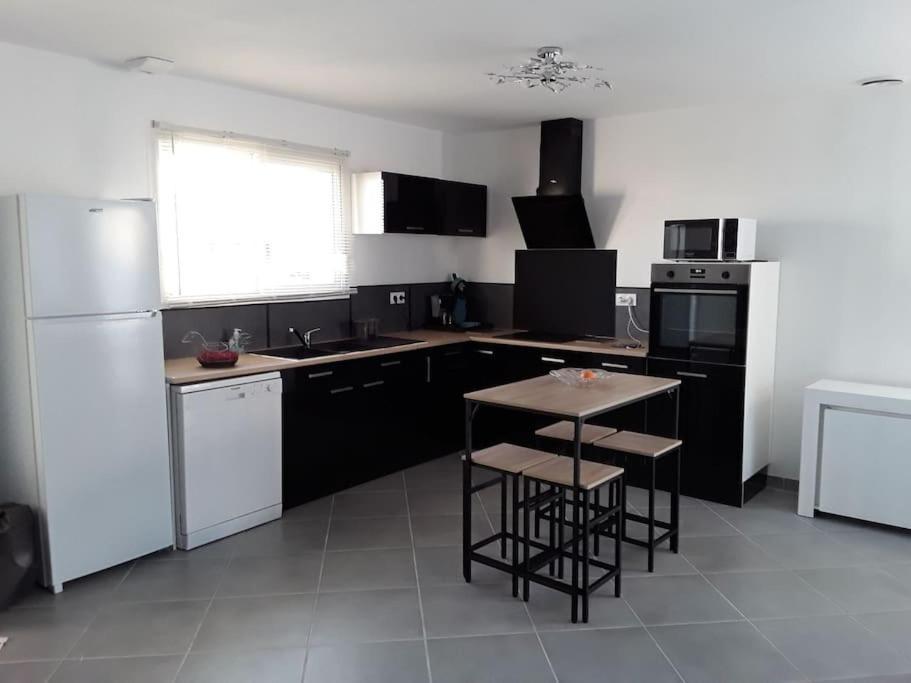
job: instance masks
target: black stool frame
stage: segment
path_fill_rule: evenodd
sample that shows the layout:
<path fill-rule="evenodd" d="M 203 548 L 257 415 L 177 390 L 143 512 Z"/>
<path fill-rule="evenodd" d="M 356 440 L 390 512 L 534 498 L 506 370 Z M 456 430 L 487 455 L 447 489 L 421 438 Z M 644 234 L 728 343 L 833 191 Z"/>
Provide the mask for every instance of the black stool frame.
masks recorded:
<path fill-rule="evenodd" d="M 624 476 L 622 474 L 592 490 L 580 489 L 577 499 L 570 502 L 576 512 L 581 512 L 581 524 L 572 521 L 572 538 L 564 539 L 566 496 L 573 488 L 524 476 L 524 500 L 513 504 L 514 517 L 522 510 L 525 529 L 529 529 L 532 511 L 548 506 L 552 511 L 547 517 L 551 524 L 548 548 L 534 556 L 530 555 L 530 549 L 539 545 L 526 533 L 523 542 L 523 562 L 517 567 L 523 579 L 523 600 L 528 601 L 531 581 L 571 595 L 571 619 L 574 624 L 578 621 L 578 604 L 581 597 L 582 623 L 589 621 L 589 598 L 592 593 L 613 578 L 616 598 L 621 596 L 622 545 L 621 534 L 613 533 L 615 543 L 613 564 L 593 559 L 590 553 L 590 542 L 601 535 L 604 528 L 613 524 L 618 529 L 622 528 L 625 504 Z M 559 567 L 558 580 L 563 578 L 563 558 L 569 558 L 573 564 L 572 584 L 553 579 L 555 562 Z M 592 496 L 606 485 L 609 489 L 611 505 L 604 507 L 594 501 Z M 530 490 L 531 482 L 549 484 L 555 491 L 532 495 Z M 604 573 L 592 582 L 589 576 L 591 566 L 603 569 Z M 536 574 L 544 565 L 549 565 L 549 577 Z M 553 532 L 555 524 L 559 524 L 556 540 Z"/>
<path fill-rule="evenodd" d="M 570 419 L 574 425 L 573 457 L 574 463 L 573 486 L 569 488 L 574 494 L 572 528 L 574 532 L 571 541 L 558 542 L 559 548 L 554 549 L 543 543 L 531 539 L 528 525 L 522 542 L 544 551 L 534 558 L 529 558 L 529 564 L 523 567 L 517 563 L 516 552 L 519 536 L 517 514 L 513 513 L 512 528 L 508 533 L 501 525 L 501 531 L 476 543 L 472 543 L 471 526 L 471 496 L 477 492 L 472 485 L 472 453 L 473 449 L 472 424 L 478 408 L 486 402 L 465 397 L 465 451 L 463 457 L 463 576 L 466 582 L 471 582 L 471 562 L 475 561 L 511 574 L 515 595 L 518 576 L 561 590 L 562 583 L 550 577 L 542 576 L 528 570 L 548 564 L 564 551 L 568 545 L 572 545 L 572 608 L 573 622 L 577 621 L 578 610 L 580 557 L 578 545 L 580 540 L 589 535 L 577 533 L 583 527 L 582 512 L 582 490 L 579 485 L 582 442 L 582 427 L 588 419 L 617 410 L 625 406 L 665 394 L 675 396 L 675 437 L 679 423 L 679 396 L 680 384 L 648 396 L 642 396 L 581 417 L 568 416 L 564 413 L 504 406 L 495 402 L 489 402 L 493 406 L 563 420 Z M 479 550 L 486 545 L 497 540 L 501 541 L 501 558 L 506 540 L 513 540 L 514 557 L 510 563 L 481 554 Z M 558 489 L 541 495 L 551 497 L 562 495 L 562 491 Z M 518 476 L 513 483 L 513 493 L 518 501 Z M 501 491 L 501 512 L 505 493 L 505 478 L 500 480 L 504 487 Z M 603 534 L 595 534 L 596 545 Z M 527 499 L 530 508 L 535 502 Z M 562 533 L 563 525 L 559 525 L 559 532 Z M 617 497 L 626 499 L 622 493 Z M 622 526 L 617 531 L 622 535 Z"/>
<path fill-rule="evenodd" d="M 655 549 L 664 542 L 669 540 L 670 551 L 679 553 L 679 517 L 680 495 L 680 462 L 682 454 L 682 445 L 657 457 L 645 456 L 624 452 L 607 450 L 612 454 L 622 455 L 624 462 L 631 457 L 647 458 L 651 461 L 649 465 L 648 516 L 626 512 L 623 526 L 622 541 L 648 549 L 648 572 L 654 572 L 654 559 Z M 655 520 L 656 472 L 658 461 L 673 457 L 673 469 L 674 477 L 671 492 L 670 521 Z M 647 525 L 648 535 L 646 541 L 628 535 L 627 525 L 630 521 Z M 656 528 L 666 530 L 656 537 Z M 615 463 L 619 458 L 612 459 Z"/>

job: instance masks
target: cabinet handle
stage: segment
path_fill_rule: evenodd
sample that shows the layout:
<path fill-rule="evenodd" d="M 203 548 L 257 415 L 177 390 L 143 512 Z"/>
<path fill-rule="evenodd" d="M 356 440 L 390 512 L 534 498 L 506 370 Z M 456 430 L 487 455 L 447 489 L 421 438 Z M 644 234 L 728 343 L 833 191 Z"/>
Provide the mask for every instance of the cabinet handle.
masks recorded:
<path fill-rule="evenodd" d="M 474 230 L 469 228 L 459 228 L 457 231 L 460 233 L 466 234 L 470 234 L 474 233 Z"/>
<path fill-rule="evenodd" d="M 546 362 L 560 364 L 565 364 L 565 359 L 558 358 L 546 356 L 541 356 L 541 361 Z"/>
<path fill-rule="evenodd" d="M 313 379 L 331 376 L 334 372 L 330 370 L 331 371 L 327 371 L 312 373 L 308 373 L 308 378 Z"/>
<path fill-rule="evenodd" d="M 333 395 L 348 392 L 353 390 L 355 388 L 352 386 L 348 386 L 332 389 L 328 392 Z"/>
<path fill-rule="evenodd" d="M 401 364 L 401 360 L 396 360 L 392 361 L 388 361 L 379 363 L 381 367 L 387 367 L 396 366 Z"/>
<path fill-rule="evenodd" d="M 627 369 L 630 367 L 625 364 L 605 362 L 602 362 L 601 365 L 603 367 L 621 369 Z"/>
<path fill-rule="evenodd" d="M 432 357 L 428 356 L 424 359 L 426 360 L 426 383 L 431 383 L 431 358 Z"/>
<path fill-rule="evenodd" d="M 409 231 L 422 231 L 426 228 L 419 226 L 406 226 L 405 229 Z"/>
<path fill-rule="evenodd" d="M 378 380 L 376 381 L 370 382 L 363 384 L 363 388 L 370 388 L 382 385 L 385 383 L 383 380 Z"/>
<path fill-rule="evenodd" d="M 475 351 L 480 354 L 492 356 L 494 355 L 494 351 L 485 349 L 476 349 Z"/>
<path fill-rule="evenodd" d="M 703 379 L 708 379 L 708 374 L 690 372 L 682 371 L 677 371 L 676 373 L 678 376 Z"/>

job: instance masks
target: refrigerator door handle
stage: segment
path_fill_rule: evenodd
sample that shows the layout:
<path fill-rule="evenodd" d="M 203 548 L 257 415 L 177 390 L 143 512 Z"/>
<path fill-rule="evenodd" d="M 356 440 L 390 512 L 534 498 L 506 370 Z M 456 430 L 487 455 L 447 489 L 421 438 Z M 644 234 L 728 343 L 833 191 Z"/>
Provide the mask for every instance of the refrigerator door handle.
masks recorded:
<path fill-rule="evenodd" d="M 29 319 L 33 321 L 44 320 L 50 321 L 59 320 L 75 320 L 93 319 L 105 321 L 119 320 L 154 319 L 158 317 L 161 311 L 156 310 L 145 310 L 140 311 L 125 313 L 91 314 L 56 316 L 49 316 L 33 317 Z"/>

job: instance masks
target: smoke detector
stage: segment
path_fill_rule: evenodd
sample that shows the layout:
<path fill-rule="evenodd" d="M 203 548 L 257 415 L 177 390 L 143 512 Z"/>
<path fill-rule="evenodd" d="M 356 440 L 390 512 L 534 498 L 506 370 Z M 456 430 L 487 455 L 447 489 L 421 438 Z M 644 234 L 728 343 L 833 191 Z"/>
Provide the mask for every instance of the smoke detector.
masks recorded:
<path fill-rule="evenodd" d="M 143 73 L 156 75 L 168 73 L 173 67 L 175 63 L 174 60 L 152 56 L 142 56 L 126 60 L 124 64 L 128 70 Z"/>

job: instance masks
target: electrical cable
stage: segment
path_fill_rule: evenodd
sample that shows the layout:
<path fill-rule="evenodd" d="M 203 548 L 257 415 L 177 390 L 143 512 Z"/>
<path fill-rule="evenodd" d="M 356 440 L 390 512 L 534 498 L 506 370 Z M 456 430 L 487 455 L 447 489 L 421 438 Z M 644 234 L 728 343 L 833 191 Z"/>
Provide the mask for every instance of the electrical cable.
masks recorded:
<path fill-rule="evenodd" d="M 641 348 L 643 345 L 642 341 L 637 338 L 633 333 L 631 328 L 633 327 L 638 331 L 644 334 L 648 334 L 648 330 L 641 327 L 635 319 L 635 315 L 631 304 L 627 304 L 628 317 L 627 328 L 627 334 L 629 338 L 633 340 L 636 344 L 631 348 Z"/>

